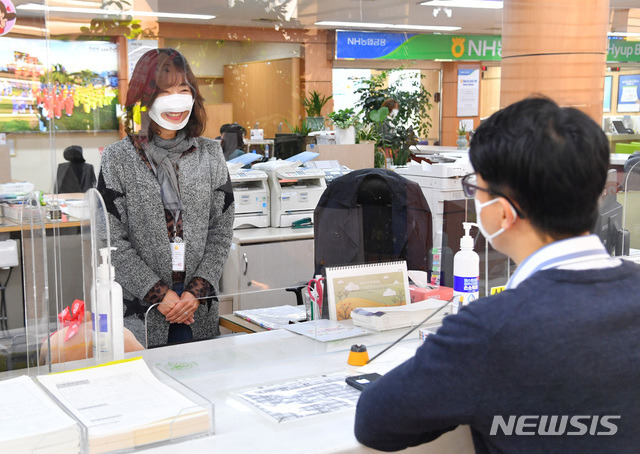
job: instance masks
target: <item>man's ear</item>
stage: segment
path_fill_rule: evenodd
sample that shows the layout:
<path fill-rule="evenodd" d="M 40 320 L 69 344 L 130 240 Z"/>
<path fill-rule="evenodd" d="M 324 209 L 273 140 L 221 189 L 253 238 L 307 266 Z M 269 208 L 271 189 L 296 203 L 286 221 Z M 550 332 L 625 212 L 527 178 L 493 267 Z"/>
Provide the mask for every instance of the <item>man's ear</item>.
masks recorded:
<path fill-rule="evenodd" d="M 500 223 L 500 227 L 506 229 L 510 228 L 517 219 L 517 214 L 513 206 L 503 197 L 499 197 L 498 202 L 502 209 L 502 215 Z"/>

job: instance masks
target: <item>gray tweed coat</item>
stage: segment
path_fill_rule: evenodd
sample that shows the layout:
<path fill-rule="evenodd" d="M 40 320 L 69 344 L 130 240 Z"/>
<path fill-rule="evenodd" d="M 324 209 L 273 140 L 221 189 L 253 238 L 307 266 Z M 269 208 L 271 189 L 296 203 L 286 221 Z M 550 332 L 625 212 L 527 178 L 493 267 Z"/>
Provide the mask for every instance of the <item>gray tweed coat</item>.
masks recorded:
<path fill-rule="evenodd" d="M 147 317 L 148 333 L 145 337 L 144 314 L 150 305 L 142 300 L 159 279 L 172 287 L 172 262 L 164 209 L 157 178 L 142 160 L 129 137 L 105 148 L 102 157 L 98 188 L 104 199 L 109 219 L 111 245 L 118 249 L 112 253 L 116 281 L 122 285 L 125 302 L 124 324 L 142 344 L 148 347 L 164 345 L 167 341 L 169 324 L 156 308 L 150 310 Z M 198 138 L 196 149 L 180 158 L 177 172 L 183 206 L 183 225 L 185 248 L 185 286 L 195 277 L 204 278 L 213 285 L 216 295 L 219 289 L 219 280 L 230 249 L 234 211 L 233 194 L 227 168 L 220 145 L 210 139 Z M 208 299 L 208 303 L 201 304 L 194 316 L 195 322 L 191 325 L 195 339 L 204 339 L 219 335 L 219 307 L 216 299 Z"/>

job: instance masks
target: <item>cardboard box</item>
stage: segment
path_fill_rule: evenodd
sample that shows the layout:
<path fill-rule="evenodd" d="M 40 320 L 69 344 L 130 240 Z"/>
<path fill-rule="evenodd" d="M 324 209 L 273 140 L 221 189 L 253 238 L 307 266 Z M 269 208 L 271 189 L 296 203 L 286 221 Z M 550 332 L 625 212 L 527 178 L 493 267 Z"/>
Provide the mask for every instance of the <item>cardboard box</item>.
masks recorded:
<path fill-rule="evenodd" d="M 307 150 L 316 152 L 320 154 L 315 160 L 336 160 L 342 165 L 354 170 L 370 168 L 374 168 L 374 143 L 360 143 L 362 144 L 342 145 L 330 145 L 326 144 L 309 146 L 308 145 Z"/>
<path fill-rule="evenodd" d="M 452 298 L 453 294 L 453 289 L 448 287 L 442 286 L 435 287 L 429 288 L 424 288 L 418 287 L 414 285 L 410 285 L 410 293 L 411 303 L 422 301 L 431 298 L 446 301 Z"/>

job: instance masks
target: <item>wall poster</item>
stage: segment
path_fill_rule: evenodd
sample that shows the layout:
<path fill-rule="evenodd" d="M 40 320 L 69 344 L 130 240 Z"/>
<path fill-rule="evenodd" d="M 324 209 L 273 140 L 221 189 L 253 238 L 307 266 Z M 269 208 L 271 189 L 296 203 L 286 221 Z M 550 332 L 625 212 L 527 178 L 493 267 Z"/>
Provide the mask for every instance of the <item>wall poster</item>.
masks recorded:
<path fill-rule="evenodd" d="M 0 47 L 0 132 L 90 131 L 118 130 L 116 107 L 118 101 L 118 83 L 117 44 L 103 41 L 67 41 L 12 38 L 3 37 Z"/>

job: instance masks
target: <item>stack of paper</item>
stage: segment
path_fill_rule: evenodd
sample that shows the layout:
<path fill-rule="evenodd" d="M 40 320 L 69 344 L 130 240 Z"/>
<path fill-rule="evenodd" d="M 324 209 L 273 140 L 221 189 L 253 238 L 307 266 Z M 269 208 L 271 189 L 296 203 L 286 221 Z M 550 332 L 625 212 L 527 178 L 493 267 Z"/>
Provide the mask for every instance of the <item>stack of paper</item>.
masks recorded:
<path fill-rule="evenodd" d="M 211 432 L 212 424 L 212 412 L 186 397 L 154 376 L 141 358 L 92 368 L 38 377 L 38 381 L 72 414 L 88 429 L 88 445 L 90 454 L 133 448 L 146 444 L 183 437 L 188 435 Z"/>
<path fill-rule="evenodd" d="M 27 375 L 16 378 L 0 382 L 0 442 L 2 452 L 13 453 L 31 453 L 36 452 L 59 453 L 80 453 L 81 430 L 79 425 L 68 415 L 40 388 Z"/>
<path fill-rule="evenodd" d="M 289 305 L 279 306 L 264 308 L 245 310 L 240 310 L 234 311 L 234 315 L 243 318 L 269 330 L 274 329 L 279 329 L 284 328 L 291 323 L 306 321 L 307 314 L 304 305 L 293 306 Z"/>
<path fill-rule="evenodd" d="M 354 325 L 379 331 L 405 327 L 414 326 L 422 322 L 425 318 L 439 309 L 449 303 L 439 300 L 430 299 L 420 302 L 402 306 L 396 306 L 380 308 L 357 308 L 351 311 L 351 315 Z M 430 323 L 437 322 L 441 320 L 447 310 L 444 308 L 429 319 Z"/>

